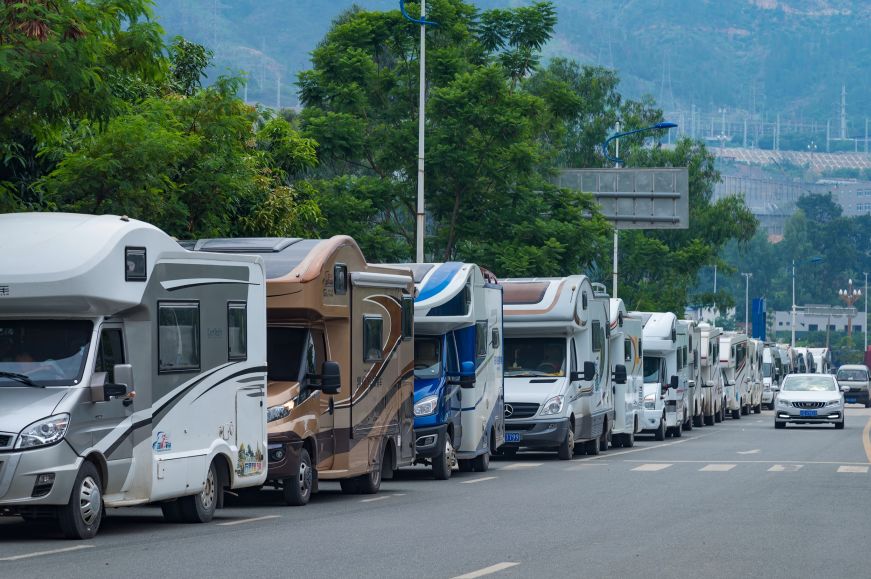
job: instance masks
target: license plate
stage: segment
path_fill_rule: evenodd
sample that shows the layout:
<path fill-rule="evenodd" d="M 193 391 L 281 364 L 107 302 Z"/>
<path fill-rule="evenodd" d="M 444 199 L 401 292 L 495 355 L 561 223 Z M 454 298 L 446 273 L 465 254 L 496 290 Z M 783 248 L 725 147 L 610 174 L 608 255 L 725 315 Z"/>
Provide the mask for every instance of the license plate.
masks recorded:
<path fill-rule="evenodd" d="M 846 398 L 846 402 L 849 403 L 856 403 L 856 398 Z"/>
<path fill-rule="evenodd" d="M 815 410 L 800 410 L 800 416 L 809 416 L 807 417 L 813 416 L 817 416 L 817 411 Z"/>
<path fill-rule="evenodd" d="M 516 442 L 520 442 L 521 438 L 521 434 L 514 432 L 506 432 L 504 440 L 508 443 Z"/>

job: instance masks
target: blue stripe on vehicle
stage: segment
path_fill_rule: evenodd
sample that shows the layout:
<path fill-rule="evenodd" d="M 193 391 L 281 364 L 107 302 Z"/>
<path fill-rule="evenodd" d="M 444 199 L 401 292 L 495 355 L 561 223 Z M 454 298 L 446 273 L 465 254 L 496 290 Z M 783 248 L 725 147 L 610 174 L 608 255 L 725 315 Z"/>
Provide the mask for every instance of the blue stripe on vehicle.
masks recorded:
<path fill-rule="evenodd" d="M 426 283 L 420 291 L 415 301 L 424 301 L 436 295 L 442 291 L 448 286 L 450 282 L 459 271 L 464 264 L 460 262 L 446 262 L 437 268 L 429 278 Z"/>

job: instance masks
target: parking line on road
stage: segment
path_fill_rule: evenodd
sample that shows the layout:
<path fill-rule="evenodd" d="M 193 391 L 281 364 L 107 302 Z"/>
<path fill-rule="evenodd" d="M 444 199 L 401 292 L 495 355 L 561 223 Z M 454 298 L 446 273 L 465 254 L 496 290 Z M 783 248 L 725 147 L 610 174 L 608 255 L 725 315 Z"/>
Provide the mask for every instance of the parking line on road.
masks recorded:
<path fill-rule="evenodd" d="M 653 472 L 663 470 L 672 466 L 672 464 L 668 463 L 657 463 L 655 464 L 652 463 L 648 464 L 643 464 L 630 470 L 636 471 Z"/>
<path fill-rule="evenodd" d="M 867 465 L 871 466 L 871 463 L 842 461 L 787 461 L 759 460 L 739 460 L 731 462 L 739 464 L 793 464 L 830 465 L 856 465 L 863 466 Z M 627 459 L 623 462 L 636 463 L 643 463 L 648 462 L 692 464 L 695 463 L 710 463 L 710 460 L 657 460 L 649 459 L 648 461 Z"/>
<path fill-rule="evenodd" d="M 780 464 L 776 464 L 768 469 L 768 472 L 795 472 L 801 469 L 805 465 L 801 464 L 785 464 L 787 465 Z"/>
<path fill-rule="evenodd" d="M 221 523 L 216 523 L 220 526 L 230 526 L 247 523 L 253 522 L 257 522 L 271 519 L 280 518 L 280 515 L 266 515 L 264 516 L 256 517 L 225 522 Z"/>
<path fill-rule="evenodd" d="M 86 545 L 78 545 L 70 547 L 44 551 L 35 552 L 0 558 L 0 561 L 13 561 L 30 558 L 42 556 L 74 551 L 84 549 L 93 548 L 95 545 L 90 544 Z"/>
<path fill-rule="evenodd" d="M 736 464 L 709 464 L 698 470 L 701 472 L 726 472 L 731 470 L 737 466 Z"/>
<path fill-rule="evenodd" d="M 583 462 L 606 459 L 621 455 L 646 451 L 684 443 L 699 439 L 709 435 L 707 434 L 701 434 L 693 437 L 685 437 L 679 440 L 651 446 L 647 446 L 640 448 L 634 448 L 630 450 L 626 450 L 615 452 L 608 451 L 607 454 L 592 456 L 577 460 L 574 462 Z"/>
<path fill-rule="evenodd" d="M 866 474 L 869 470 L 869 466 L 851 466 L 843 465 L 838 467 L 837 472 L 840 473 L 853 473 Z"/>
<path fill-rule="evenodd" d="M 458 576 L 452 579 L 475 579 L 479 577 L 485 576 L 519 565 L 517 562 L 502 562 L 482 569 Z"/>
<path fill-rule="evenodd" d="M 863 444 L 867 459 L 870 464 L 871 462 L 871 439 L 869 439 L 869 433 L 871 433 L 871 419 L 870 417 L 863 430 Z"/>
<path fill-rule="evenodd" d="M 473 484 L 490 480 L 496 479 L 498 477 L 494 476 L 487 476 L 489 477 L 484 477 L 465 481 L 461 481 L 460 485 L 461 484 Z"/>
<path fill-rule="evenodd" d="M 543 465 L 543 463 L 514 463 L 500 468 L 497 470 L 518 470 L 534 468 L 539 467 Z"/>
<path fill-rule="evenodd" d="M 364 499 L 359 502 L 363 503 L 367 503 L 381 501 L 390 498 L 390 496 L 388 495 L 381 495 L 383 496 L 373 497 L 375 498 Z"/>

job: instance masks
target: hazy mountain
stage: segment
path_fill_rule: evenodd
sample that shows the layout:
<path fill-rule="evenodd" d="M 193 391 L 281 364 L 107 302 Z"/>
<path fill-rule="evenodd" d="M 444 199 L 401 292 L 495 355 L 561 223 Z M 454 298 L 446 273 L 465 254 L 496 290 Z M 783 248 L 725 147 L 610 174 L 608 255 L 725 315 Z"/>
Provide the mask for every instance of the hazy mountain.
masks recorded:
<path fill-rule="evenodd" d="M 653 94 L 667 110 L 698 108 L 711 111 L 719 106 L 826 121 L 837 116 L 842 82 L 847 85 L 847 102 L 850 115 L 871 114 L 871 102 L 864 97 L 871 92 L 871 3 L 866 0 L 556 0 L 560 22 L 548 52 L 620 69 L 627 95 Z M 276 105 L 280 77 L 282 106 L 296 103 L 295 74 L 308 66 L 308 54 L 327 30 L 333 17 L 353 4 L 352 0 L 157 0 L 156 12 L 168 35 L 180 34 L 215 49 L 217 69 L 249 72 L 249 98 L 271 106 Z M 399 0 L 358 0 L 357 4 L 370 9 L 394 9 Z M 528 4 L 528 0 L 479 0 L 476 4 L 482 8 Z"/>

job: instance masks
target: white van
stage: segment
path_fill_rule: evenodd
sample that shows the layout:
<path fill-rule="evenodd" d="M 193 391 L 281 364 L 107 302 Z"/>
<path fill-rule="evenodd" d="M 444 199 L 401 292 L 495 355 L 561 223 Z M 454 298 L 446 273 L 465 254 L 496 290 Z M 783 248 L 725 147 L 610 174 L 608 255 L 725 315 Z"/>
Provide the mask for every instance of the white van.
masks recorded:
<path fill-rule="evenodd" d="M 685 329 L 687 337 L 687 349 L 685 355 L 687 370 L 687 395 L 688 410 L 683 430 L 691 430 L 695 427 L 701 427 L 703 423 L 703 403 L 704 399 L 703 388 L 703 383 L 700 377 L 701 368 L 699 351 L 701 339 L 701 330 L 693 320 L 680 320 L 678 325 Z"/>
<path fill-rule="evenodd" d="M 731 413 L 732 419 L 739 419 L 743 415 L 749 414 L 750 390 L 748 376 L 749 365 L 748 354 L 748 339 L 746 334 L 732 331 L 725 331 L 720 338 L 720 365 L 724 375 L 724 387 L 726 403 L 726 411 Z"/>
<path fill-rule="evenodd" d="M 640 432 L 642 427 L 641 420 L 643 394 L 643 359 L 642 344 L 643 324 L 641 318 L 628 316 L 622 299 L 610 298 L 610 336 L 609 345 L 612 370 L 616 375 L 618 365 L 622 364 L 626 368 L 627 380 L 623 383 L 614 383 L 615 416 L 612 439 L 614 446 L 633 447 L 635 442 L 635 435 Z"/>
<path fill-rule="evenodd" d="M 509 279 L 502 282 L 504 290 L 505 356 L 505 438 L 504 453 L 511 454 L 519 448 L 542 449 L 558 448 L 559 459 L 569 460 L 578 449 L 595 455 L 608 447 L 614 422 L 613 393 L 611 387 L 611 365 L 608 357 L 609 297 L 596 297 L 587 276 L 576 275 L 563 278 L 533 279 Z M 625 381 L 625 367 L 617 365 L 616 381 Z"/>
<path fill-rule="evenodd" d="M 704 424 L 709 426 L 724 421 L 726 403 L 724 395 L 723 382 L 723 374 L 720 367 L 719 358 L 719 340 L 723 330 L 718 327 L 713 327 L 706 323 L 701 323 L 699 327 L 701 331 L 700 346 L 700 378 L 702 386 Z"/>
<path fill-rule="evenodd" d="M 266 477 L 266 288 L 262 260 L 253 256 L 190 253 L 156 227 L 124 217 L 43 213 L 0 215 L 0 372 L 0 515 L 22 516 L 25 520 L 55 519 L 67 538 L 86 539 L 97 534 L 105 508 L 160 503 L 166 519 L 205 523 L 222 504 L 225 489 L 262 486 Z"/>
<path fill-rule="evenodd" d="M 751 412 L 758 414 L 762 412 L 763 377 L 762 376 L 763 358 L 764 342 L 751 338 L 748 341 L 748 385 L 750 394 L 747 414 Z"/>
<path fill-rule="evenodd" d="M 662 313 L 638 312 L 644 321 L 643 337 L 644 349 L 644 430 L 653 433 L 656 440 L 663 440 L 667 435 L 682 436 L 683 428 L 688 413 L 687 370 L 686 363 L 687 339 L 686 326 L 680 329 L 676 315 L 670 312 Z"/>

